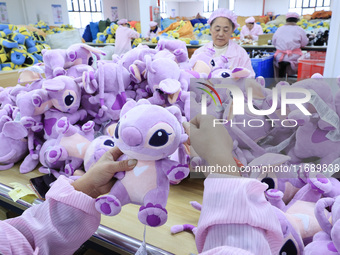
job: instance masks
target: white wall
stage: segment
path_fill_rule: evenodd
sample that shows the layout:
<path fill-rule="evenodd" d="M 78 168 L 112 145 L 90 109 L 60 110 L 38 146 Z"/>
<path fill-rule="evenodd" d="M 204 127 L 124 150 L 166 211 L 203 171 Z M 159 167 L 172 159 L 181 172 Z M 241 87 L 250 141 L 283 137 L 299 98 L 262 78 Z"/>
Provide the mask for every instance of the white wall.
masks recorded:
<path fill-rule="evenodd" d="M 282 0 L 278 1 L 274 0 L 266 0 L 265 5 L 265 14 L 268 12 L 273 12 L 274 15 L 278 15 L 279 14 L 284 15 L 288 12 L 289 6 L 289 0 Z M 260 14 L 257 15 L 262 15 L 262 10 Z"/>
<path fill-rule="evenodd" d="M 25 20 L 24 18 L 22 4 L 21 5 L 21 0 L 1 0 L 1 2 L 6 2 L 6 4 L 8 15 L 9 22 L 12 24 L 17 24 L 15 25 L 21 24 L 25 24 Z"/>
<path fill-rule="evenodd" d="M 172 15 L 172 11 L 170 10 L 175 9 L 175 18 L 176 16 L 180 16 L 179 13 L 179 2 L 167 2 L 167 17 L 171 17 Z"/>
<path fill-rule="evenodd" d="M 234 12 L 239 16 L 247 16 L 258 15 L 262 15 L 263 1 L 264 0 L 235 0 L 235 5 Z M 276 3 L 281 2 L 277 0 L 274 2 Z M 268 0 L 265 2 L 269 2 Z"/>
<path fill-rule="evenodd" d="M 126 17 L 129 21 L 132 20 L 136 21 L 140 21 L 140 15 L 139 0 L 125 0 L 125 1 L 127 5 L 127 10 Z M 119 0 L 121 1 L 123 0 Z"/>
<path fill-rule="evenodd" d="M 112 20 L 111 9 L 111 7 L 117 7 L 118 9 L 118 19 L 125 18 L 126 18 L 126 6 L 125 1 L 119 0 L 102 0 L 102 4 L 104 16 L 104 20 L 106 20 L 108 17 L 111 21 Z"/>
<path fill-rule="evenodd" d="M 32 23 L 33 24 L 40 20 L 37 19 L 39 19 L 44 21 L 50 25 L 55 25 L 54 23 L 52 9 L 52 4 L 62 5 L 62 14 L 63 24 L 69 24 L 68 12 L 67 8 L 67 4 L 66 0 L 42 0 L 44 1 L 38 0 L 22 0 L 25 2 L 28 24 Z M 18 12 L 16 11 L 16 15 L 18 15 Z M 56 24 L 59 25 L 61 24 Z"/>
<path fill-rule="evenodd" d="M 180 2 L 179 5 L 179 16 L 183 16 L 187 17 L 196 16 L 198 12 L 199 13 L 202 15 L 203 15 L 203 10 L 204 2 Z"/>

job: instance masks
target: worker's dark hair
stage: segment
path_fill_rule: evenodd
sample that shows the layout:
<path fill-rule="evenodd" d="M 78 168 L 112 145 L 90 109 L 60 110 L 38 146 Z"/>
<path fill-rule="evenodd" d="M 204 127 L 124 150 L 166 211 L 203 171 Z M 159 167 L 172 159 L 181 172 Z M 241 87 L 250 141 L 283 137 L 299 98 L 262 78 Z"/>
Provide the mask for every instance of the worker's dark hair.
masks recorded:
<path fill-rule="evenodd" d="M 291 18 L 287 18 L 286 21 L 287 22 L 292 22 L 296 23 L 300 20 L 298 18 L 290 17 Z"/>
<path fill-rule="evenodd" d="M 231 23 L 233 31 L 235 30 L 235 26 L 233 22 L 228 18 L 224 17 L 227 19 L 229 19 L 227 20 Z M 212 20 L 210 26 L 214 25 L 213 24 L 216 19 L 216 18 Z"/>

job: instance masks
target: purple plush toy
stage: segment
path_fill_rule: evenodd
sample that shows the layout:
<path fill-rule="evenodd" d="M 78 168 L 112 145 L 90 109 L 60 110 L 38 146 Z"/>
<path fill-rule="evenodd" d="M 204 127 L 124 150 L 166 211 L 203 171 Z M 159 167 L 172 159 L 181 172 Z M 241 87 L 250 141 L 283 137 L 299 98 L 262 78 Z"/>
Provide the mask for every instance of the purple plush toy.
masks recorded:
<path fill-rule="evenodd" d="M 167 221 L 167 215 L 166 206 L 170 183 L 178 183 L 190 173 L 187 165 L 182 165 L 177 162 L 168 159 L 168 156 L 175 152 L 179 145 L 187 140 L 187 136 L 184 132 L 180 122 L 182 118 L 179 109 L 174 106 L 168 108 L 152 105 L 146 100 L 142 99 L 137 103 L 132 100 L 128 101 L 124 106 L 121 112 L 121 118 L 116 128 L 114 138 L 116 146 L 129 158 L 133 158 L 138 160 L 137 166 L 131 171 L 125 172 L 124 176 L 118 177 L 119 179 L 108 194 L 97 199 L 95 205 L 98 211 L 105 215 L 111 216 L 116 215 L 120 212 L 123 205 L 130 203 L 141 205 L 138 215 L 139 220 L 144 224 L 154 227 L 162 225 Z"/>
<path fill-rule="evenodd" d="M 313 242 L 306 246 L 304 255 L 317 255 L 321 254 L 326 255 L 338 255 L 340 250 L 340 195 L 336 198 L 324 198 L 319 200 L 316 205 L 315 211 L 315 215 L 323 231 L 318 232 L 313 238 Z M 331 207 L 331 212 L 332 216 L 331 223 L 326 217 L 324 211 L 327 207 Z"/>
<path fill-rule="evenodd" d="M 0 140 L 0 170 L 6 170 L 12 167 L 15 163 L 24 158 L 28 151 L 27 146 L 27 142 L 26 135 L 27 137 L 27 132 L 26 128 L 22 126 L 19 122 L 12 121 L 8 116 L 6 123 L 2 117 Z"/>
<path fill-rule="evenodd" d="M 66 75 L 66 70 L 72 66 L 82 64 L 86 64 L 90 66 L 94 63 L 94 59 L 92 55 L 93 53 L 99 60 L 101 55 L 105 55 L 105 53 L 97 49 L 92 47 L 85 44 L 74 44 L 66 50 L 63 49 L 45 50 L 42 51 L 43 57 L 43 61 L 45 64 L 45 74 L 48 79 L 61 75 Z"/>

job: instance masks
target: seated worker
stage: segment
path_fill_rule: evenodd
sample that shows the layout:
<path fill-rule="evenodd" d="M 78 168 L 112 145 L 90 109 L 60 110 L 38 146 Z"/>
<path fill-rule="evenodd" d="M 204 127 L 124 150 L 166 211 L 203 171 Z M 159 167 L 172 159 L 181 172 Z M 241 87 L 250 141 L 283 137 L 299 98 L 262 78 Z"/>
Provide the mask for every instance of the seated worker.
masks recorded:
<path fill-rule="evenodd" d="M 245 20 L 246 24 L 246 25 L 243 26 L 240 34 L 240 38 L 241 40 L 248 39 L 252 39 L 253 41 L 257 41 L 258 39 L 258 35 L 262 35 L 263 33 L 263 31 L 261 26 L 255 23 L 255 19 L 254 17 L 250 17 Z"/>
<path fill-rule="evenodd" d="M 123 54 L 132 49 L 131 44 L 131 39 L 134 39 L 140 37 L 139 33 L 129 28 L 129 23 L 128 25 L 127 19 L 122 19 L 117 22 L 119 26 L 116 31 L 115 46 L 115 54 L 119 55 Z"/>
<path fill-rule="evenodd" d="M 297 73 L 298 63 L 298 59 L 302 54 L 301 47 L 308 45 L 308 39 L 305 31 L 300 27 L 296 24 L 299 20 L 299 15 L 294 12 L 288 12 L 286 15 L 286 24 L 278 28 L 274 34 L 272 40 L 272 44 L 276 47 L 276 51 L 274 57 L 274 64 L 276 68 L 279 68 L 279 63 L 283 62 L 285 65 L 287 75 L 293 75 Z"/>
<path fill-rule="evenodd" d="M 152 21 L 149 23 L 150 29 L 147 33 L 146 40 L 148 41 L 153 38 L 158 36 L 158 33 L 161 31 L 159 27 L 158 26 L 157 22 L 153 21 Z"/>
<path fill-rule="evenodd" d="M 237 16 L 232 11 L 223 8 L 219 8 L 212 13 L 207 23 L 210 25 L 210 30 L 211 36 L 213 41 L 197 49 L 194 53 L 192 57 L 202 53 L 210 51 L 213 48 L 215 52 L 214 58 L 222 56 L 226 57 L 230 68 L 240 67 L 247 68 L 250 72 L 250 77 L 255 77 L 255 73 L 252 67 L 251 61 L 246 51 L 240 46 L 232 40 L 230 39 L 233 32 L 239 25 L 237 22 Z"/>

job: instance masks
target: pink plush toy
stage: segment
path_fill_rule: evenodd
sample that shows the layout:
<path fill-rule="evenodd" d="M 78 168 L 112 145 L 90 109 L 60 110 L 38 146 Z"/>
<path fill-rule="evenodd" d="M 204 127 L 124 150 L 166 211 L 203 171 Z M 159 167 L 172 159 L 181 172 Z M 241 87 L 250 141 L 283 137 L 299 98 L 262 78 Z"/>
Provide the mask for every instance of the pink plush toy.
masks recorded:
<path fill-rule="evenodd" d="M 95 205 L 98 211 L 103 214 L 113 216 L 120 212 L 123 205 L 130 203 L 141 205 L 138 215 L 139 220 L 144 224 L 154 227 L 162 225 L 167 221 L 167 212 L 165 208 L 169 191 L 169 183 L 178 183 L 190 173 L 187 165 L 182 165 L 168 159 L 167 157 L 176 151 L 180 144 L 187 140 L 187 136 L 184 132 L 180 122 L 182 117 L 178 107 L 173 107 L 165 108 L 150 104 L 147 100 L 143 99 L 137 103 L 132 100 L 127 102 L 124 106 L 121 112 L 121 117 L 115 131 L 114 141 L 116 146 L 129 158 L 133 158 L 138 160 L 137 166 L 131 171 L 125 173 L 124 177 L 120 176 L 118 181 L 114 185 L 109 194 L 98 198 Z"/>
<path fill-rule="evenodd" d="M 99 61 L 101 55 L 105 55 L 105 53 L 97 49 L 92 47 L 85 44 L 74 44 L 66 50 L 63 49 L 45 50 L 42 51 L 43 57 L 43 61 L 45 65 L 45 74 L 48 79 L 61 75 L 66 75 L 66 70 L 72 66 L 81 64 L 85 64 L 91 66 L 95 61 L 92 55 L 93 53 Z"/>

